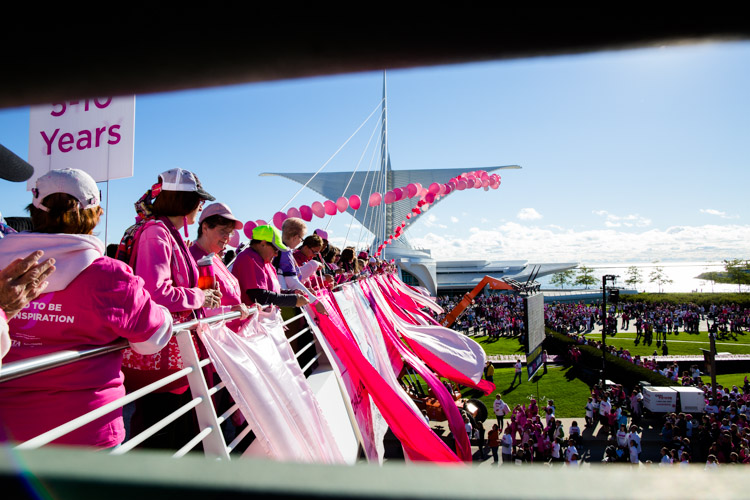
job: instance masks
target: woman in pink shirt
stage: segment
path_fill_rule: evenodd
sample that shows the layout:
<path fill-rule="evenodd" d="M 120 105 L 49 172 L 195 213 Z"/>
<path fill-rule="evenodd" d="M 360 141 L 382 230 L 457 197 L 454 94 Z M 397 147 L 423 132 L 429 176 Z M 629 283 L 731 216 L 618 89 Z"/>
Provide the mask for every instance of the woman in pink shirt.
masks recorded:
<path fill-rule="evenodd" d="M 187 237 L 187 226 L 195 223 L 204 201 L 215 199 L 204 190 L 198 178 L 191 172 L 177 168 L 160 174 L 157 182 L 143 200 L 139 215 L 146 220 L 136 232 L 130 262 L 135 274 L 142 277 L 153 300 L 168 309 L 176 322 L 203 316 L 202 307 L 213 308 L 220 306 L 221 293 L 215 289 L 201 290 L 198 286 L 198 269 L 179 231 L 184 229 Z M 138 389 L 179 370 L 184 367 L 176 339 L 172 339 L 166 349 L 156 354 L 143 356 L 132 350 L 126 350 L 123 355 L 123 371 L 126 377 L 126 385 L 129 391 Z M 134 433 L 145 429 L 190 400 L 187 377 L 182 377 L 156 392 L 138 400 L 131 424 Z M 170 426 L 145 443 L 146 446 L 171 449 L 184 443 L 194 428 L 192 415 L 188 413 L 175 425 Z"/>
<path fill-rule="evenodd" d="M 222 257 L 228 243 L 234 231 L 241 229 L 244 225 L 233 214 L 227 205 L 220 203 L 214 203 L 203 209 L 199 220 L 198 237 L 188 250 L 196 262 L 212 254 L 212 266 L 218 289 L 221 293 L 221 307 L 205 310 L 207 316 L 238 310 L 242 313 L 241 319 L 230 322 L 228 326 L 235 331 L 241 326 L 241 320 L 249 316 L 248 308 L 241 301 L 241 292 L 239 281 L 225 266 Z"/>
<path fill-rule="evenodd" d="M 270 263 L 278 252 L 289 250 L 283 243 L 281 234 L 274 226 L 264 225 L 253 228 L 252 239 L 249 246 L 238 255 L 231 272 L 239 281 L 241 292 L 242 302 L 248 305 L 287 307 L 302 307 L 308 304 L 308 300 L 301 291 L 282 291 L 277 276 L 276 268 Z"/>
<path fill-rule="evenodd" d="M 97 185 L 90 176 L 80 169 L 51 170 L 37 180 L 33 202 L 29 209 L 35 232 L 9 235 L 0 240 L 0 268 L 4 268 L 18 256 L 25 256 L 32 250 L 43 249 L 45 255 L 56 260 L 56 272 L 49 276 L 46 291 L 14 316 L 9 325 L 13 346 L 5 360 L 14 361 L 67 349 L 79 349 L 83 346 L 105 345 L 120 338 L 128 338 L 132 350 L 146 356 L 162 349 L 171 338 L 172 316 L 151 299 L 141 278 L 135 276 L 126 264 L 104 256 L 104 244 L 92 234 L 102 213 Z M 13 441 L 27 440 L 125 395 L 121 369 L 122 353 L 117 351 L 2 383 L 0 387 L 0 434 Z M 121 409 L 118 409 L 58 439 L 54 443 L 110 448 L 121 443 L 125 436 Z"/>

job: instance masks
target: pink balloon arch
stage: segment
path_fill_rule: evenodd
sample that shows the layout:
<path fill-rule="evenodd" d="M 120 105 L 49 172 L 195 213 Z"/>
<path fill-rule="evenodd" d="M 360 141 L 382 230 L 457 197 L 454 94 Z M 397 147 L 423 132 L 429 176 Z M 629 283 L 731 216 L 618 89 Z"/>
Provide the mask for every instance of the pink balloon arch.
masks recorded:
<path fill-rule="evenodd" d="M 371 193 L 367 200 L 368 207 L 375 207 L 384 204 L 391 204 L 407 199 L 418 198 L 416 205 L 406 216 L 406 220 L 411 220 L 426 211 L 432 204 L 455 191 L 463 191 L 467 189 L 481 189 L 485 191 L 498 189 L 501 184 L 501 177 L 497 174 L 489 174 L 483 170 L 464 172 L 445 183 L 432 182 L 427 189 L 419 183 L 410 183 L 401 187 L 396 187 L 384 194 L 377 192 Z M 273 225 L 280 229 L 286 219 L 290 217 L 301 218 L 307 222 L 312 221 L 313 217 L 323 218 L 327 215 L 331 216 L 345 212 L 349 209 L 356 211 L 362 207 L 363 202 L 359 195 L 350 195 L 349 197 L 341 196 L 335 202 L 331 200 L 313 202 L 310 206 L 306 205 L 289 208 L 286 213 L 278 211 L 272 218 Z M 248 238 L 252 238 L 252 230 L 259 225 L 267 225 L 266 221 L 261 219 L 254 221 L 249 221 L 244 224 L 243 231 Z M 384 241 L 379 249 L 401 235 L 406 225 L 404 220 L 396 229 L 394 234 Z"/>

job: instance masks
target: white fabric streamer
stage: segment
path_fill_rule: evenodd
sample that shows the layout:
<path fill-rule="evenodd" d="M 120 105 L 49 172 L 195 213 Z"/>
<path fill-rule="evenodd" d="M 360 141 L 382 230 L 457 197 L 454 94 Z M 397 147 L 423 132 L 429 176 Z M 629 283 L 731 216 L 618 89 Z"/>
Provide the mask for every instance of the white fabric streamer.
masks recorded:
<path fill-rule="evenodd" d="M 393 312 L 377 286 L 372 286 L 371 290 L 382 311 L 387 315 L 401 333 L 428 350 L 442 361 L 466 376 L 476 383 L 482 380 L 484 367 L 486 362 L 486 355 L 483 349 L 473 340 L 466 336 L 444 327 L 436 325 L 427 325 L 419 326 L 408 323 Z"/>
<path fill-rule="evenodd" d="M 238 333 L 234 333 L 222 324 L 206 325 L 199 334 L 218 373 L 256 435 L 259 445 L 268 457 L 284 461 L 328 463 L 344 463 L 343 457 L 330 428 L 284 334 L 279 311 L 264 312 L 259 310 Z"/>

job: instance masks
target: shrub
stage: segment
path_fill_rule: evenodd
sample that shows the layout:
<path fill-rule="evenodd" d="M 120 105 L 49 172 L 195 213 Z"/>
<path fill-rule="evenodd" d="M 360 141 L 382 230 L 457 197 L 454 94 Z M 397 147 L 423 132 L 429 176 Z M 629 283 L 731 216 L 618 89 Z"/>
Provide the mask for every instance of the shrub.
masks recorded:
<path fill-rule="evenodd" d="M 742 307 L 746 308 L 750 307 L 750 294 L 746 293 L 641 293 L 637 294 L 624 294 L 620 296 L 622 302 L 643 302 L 647 304 L 665 304 L 676 305 L 692 303 L 698 305 L 702 305 L 707 309 L 711 304 L 722 305 L 736 304 Z"/>
<path fill-rule="evenodd" d="M 641 381 L 648 381 L 651 385 L 662 386 L 673 386 L 679 384 L 662 375 L 607 353 L 605 358 L 606 364 L 606 378 L 622 385 L 626 388 L 631 389 Z M 602 363 L 602 351 L 592 346 L 580 344 L 570 337 L 546 328 L 545 348 L 551 353 L 566 356 L 571 346 L 577 346 L 582 353 L 581 362 L 582 368 L 597 371 L 601 369 Z"/>

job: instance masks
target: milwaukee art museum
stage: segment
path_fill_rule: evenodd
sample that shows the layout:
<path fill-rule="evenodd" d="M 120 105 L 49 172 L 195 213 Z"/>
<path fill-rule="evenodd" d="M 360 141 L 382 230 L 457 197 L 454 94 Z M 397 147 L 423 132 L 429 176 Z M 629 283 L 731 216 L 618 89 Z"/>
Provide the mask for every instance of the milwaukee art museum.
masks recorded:
<path fill-rule="evenodd" d="M 414 248 L 408 240 L 408 230 L 416 218 L 407 219 L 407 215 L 417 206 L 418 196 L 391 203 L 357 210 L 347 209 L 350 214 L 375 236 L 370 248 L 375 249 L 405 221 L 401 236 L 385 247 L 383 253 L 385 258 L 395 260 L 401 272 L 402 280 L 410 284 L 424 287 L 433 295 L 471 290 L 487 275 L 500 279 L 508 278 L 521 282 L 575 267 L 577 263 L 534 264 L 524 260 L 496 261 L 482 260 L 438 261 L 432 258 L 430 249 Z M 364 208 L 372 192 L 382 193 L 413 183 L 428 186 L 435 182 L 443 184 L 465 172 L 465 168 L 413 170 L 391 170 L 389 154 L 387 163 L 377 172 L 322 172 L 317 174 L 276 172 L 259 174 L 263 176 L 280 176 L 296 182 L 335 202 L 346 189 L 347 194 L 361 194 Z M 503 169 L 521 169 L 516 165 L 483 168 L 488 174 Z M 432 204 L 439 203 L 443 198 Z"/>

